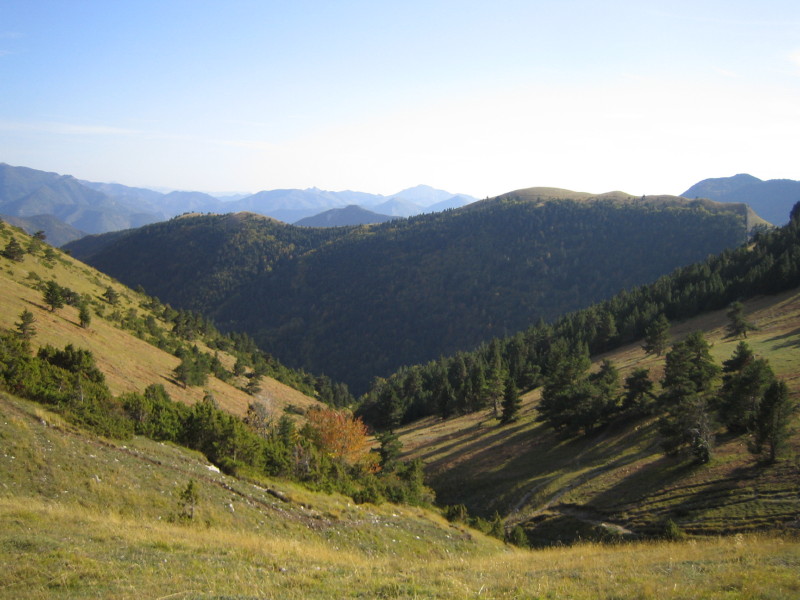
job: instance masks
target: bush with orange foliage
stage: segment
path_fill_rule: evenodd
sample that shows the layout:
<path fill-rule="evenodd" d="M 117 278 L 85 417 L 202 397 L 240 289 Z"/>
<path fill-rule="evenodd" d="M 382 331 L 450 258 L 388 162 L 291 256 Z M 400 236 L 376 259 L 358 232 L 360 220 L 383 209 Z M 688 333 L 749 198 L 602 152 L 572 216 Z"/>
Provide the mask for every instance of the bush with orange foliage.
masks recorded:
<path fill-rule="evenodd" d="M 348 464 L 352 465 L 365 462 L 370 452 L 371 443 L 367 427 L 359 417 L 354 417 L 349 411 L 337 410 L 327 408 L 311 409 L 306 414 L 307 422 L 313 433 L 312 437 L 319 448 L 333 458 L 341 460 Z"/>

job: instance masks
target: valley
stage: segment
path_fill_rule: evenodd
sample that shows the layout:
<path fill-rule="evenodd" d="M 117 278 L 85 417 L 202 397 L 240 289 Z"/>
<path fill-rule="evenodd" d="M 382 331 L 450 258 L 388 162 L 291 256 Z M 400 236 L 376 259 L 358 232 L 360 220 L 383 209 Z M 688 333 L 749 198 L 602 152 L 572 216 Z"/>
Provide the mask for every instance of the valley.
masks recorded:
<path fill-rule="evenodd" d="M 743 206 L 660 197 L 645 201 L 623 194 L 596 196 L 566 191 L 536 188 L 474 203 L 460 209 L 368 226 L 341 228 L 297 228 L 250 214 L 187 216 L 139 229 L 88 237 L 64 247 L 75 256 L 132 287 L 140 285 L 166 303 L 208 314 L 224 330 L 247 331 L 259 345 L 292 366 L 345 382 L 358 396 L 368 390 L 375 377 L 386 377 L 404 365 L 417 364 L 473 348 L 494 337 L 509 336 L 539 320 L 550 321 L 563 314 L 607 299 L 619 290 L 650 282 L 671 271 L 740 244 L 759 220 Z M 158 259 L 164 255 L 174 257 L 168 264 Z"/>
<path fill-rule="evenodd" d="M 796 428 L 777 462 L 763 462 L 748 451 L 747 436 L 730 434 L 719 424 L 711 459 L 705 464 L 664 454 L 658 414 L 623 413 L 594 431 L 563 433 L 540 421 L 544 387 L 533 364 L 517 365 L 511 350 L 542 327 L 478 348 L 509 363 L 505 378 L 536 382 L 533 390 L 524 389 L 516 419 L 500 422 L 491 406 L 410 420 L 397 428 L 401 453 L 389 462 L 382 437 L 370 439 L 372 462 L 355 465 L 321 455 L 307 424 L 323 398 L 330 398 L 332 381 L 286 368 L 268 355 L 245 353 L 251 341 L 221 334 L 193 313 L 181 312 L 5 225 L 0 233 L 3 247 L 15 239 L 24 251 L 18 258 L 0 257 L 0 326 L 13 332 L 25 310 L 34 314 L 33 349 L 70 344 L 90 351 L 113 396 L 127 399 L 156 383 L 178 404 L 188 406 L 185 427 L 209 410 L 236 415 L 261 441 L 224 418 L 214 441 L 99 436 L 63 406 L 37 403 L 14 395 L 14 387 L 0 391 L 0 532 L 0 562 L 14 566 L 0 575 L 0 597 L 225 597 L 487 597 L 654 598 L 793 597 L 798 591 L 800 474 L 796 459 L 800 443 Z M 764 357 L 795 399 L 800 391 L 800 292 L 793 280 L 792 228 L 771 237 L 764 235 L 747 251 L 730 251 L 718 260 L 741 291 L 761 281 L 752 259 L 775 251 L 773 292 L 744 300 L 743 315 L 752 326 L 746 341 L 757 357 Z M 636 297 L 659 303 L 655 288 L 641 287 L 553 322 L 551 334 L 564 335 L 581 322 L 594 324 L 576 338 L 593 347 L 612 346 L 593 354 L 592 374 L 612 361 L 623 378 L 645 367 L 655 383 L 664 378 L 666 355 L 646 354 L 632 324 L 621 319 L 615 344 L 602 337 L 604 314 L 619 315 Z M 672 319 L 669 334 L 672 346 L 701 331 L 717 364 L 729 360 L 741 339 L 729 335 L 729 308 Z M 251 234 L 265 225 L 280 235 L 302 235 L 262 217 L 237 215 L 223 218 L 186 216 L 162 227 L 221 222 L 234 233 L 250 226 L 249 242 L 283 245 L 281 240 Z M 201 386 L 179 381 L 178 369 L 190 347 L 220 363 Z M 702 294 L 728 294 L 713 261 L 658 280 L 659 294 L 707 272 L 717 284 Z M 44 294 L 51 281 L 77 294 L 79 302 L 53 309 Z M 294 421 L 297 454 L 282 454 L 279 426 Z M 346 232 L 311 231 L 293 242 L 318 239 L 335 248 Z M 259 355 L 269 366 L 257 389 L 249 386 Z M 4 340 L 5 377 L 13 383 L 15 354 Z M 268 422 L 253 420 L 252 404 L 263 403 Z M 387 380 L 395 383 L 413 370 L 409 366 Z M 437 504 L 422 483 L 422 464 Z M 457 359 L 443 358 L 447 377 Z M 675 295 L 673 311 L 687 310 Z M 712 303 L 699 293 L 695 303 Z"/>

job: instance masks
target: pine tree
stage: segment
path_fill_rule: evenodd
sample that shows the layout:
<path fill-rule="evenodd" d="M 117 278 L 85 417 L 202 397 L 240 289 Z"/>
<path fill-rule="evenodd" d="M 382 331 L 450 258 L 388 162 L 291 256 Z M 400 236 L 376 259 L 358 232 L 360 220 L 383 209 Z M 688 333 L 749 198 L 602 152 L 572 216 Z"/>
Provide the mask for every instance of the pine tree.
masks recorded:
<path fill-rule="evenodd" d="M 19 314 L 20 321 L 16 323 L 16 325 L 19 336 L 26 340 L 30 340 L 35 335 L 36 331 L 34 324 L 36 321 L 35 316 L 29 310 L 25 309 Z"/>
<path fill-rule="evenodd" d="M 773 382 L 765 392 L 754 420 L 753 439 L 749 449 L 755 454 L 762 454 L 765 445 L 768 449 L 769 462 L 775 462 L 781 452 L 785 447 L 792 432 L 791 425 L 791 418 L 798 410 L 797 402 L 789 396 L 788 388 L 785 382 L 779 380 Z"/>
<path fill-rule="evenodd" d="M 719 412 L 722 422 L 727 426 L 728 430 L 734 433 L 742 433 L 752 429 L 760 404 L 765 392 L 775 381 L 775 376 L 767 360 L 755 358 L 745 342 L 740 342 L 734 354 L 730 360 L 723 363 L 723 383 L 719 395 Z"/>
<path fill-rule="evenodd" d="M 611 347 L 614 341 L 618 336 L 618 331 L 615 319 L 613 313 L 609 310 L 604 310 L 601 315 L 597 335 L 600 346 L 603 349 Z"/>
<path fill-rule="evenodd" d="M 638 368 L 626 378 L 624 383 L 623 410 L 630 410 L 645 415 L 648 411 L 648 405 L 654 397 L 653 392 L 654 383 L 649 379 L 649 370 L 645 368 Z"/>
<path fill-rule="evenodd" d="M 662 445 L 667 453 L 689 452 L 698 463 L 709 462 L 714 441 L 714 428 L 710 414 L 709 397 L 718 368 L 711 357 L 709 345 L 701 333 L 696 332 L 691 334 L 682 342 L 675 345 L 666 357 L 665 373 L 662 382 L 663 391 L 661 399 L 667 410 L 667 414 L 660 420 L 660 429 L 665 438 Z"/>
<path fill-rule="evenodd" d="M 25 251 L 16 239 L 17 238 L 12 237 L 5 247 L 2 253 L 8 259 L 20 262 L 24 259 Z"/>
<path fill-rule="evenodd" d="M 198 487 L 194 480 L 190 479 L 185 488 L 179 493 L 179 505 L 180 509 L 179 518 L 189 521 L 194 519 L 196 507 L 199 501 L 199 494 Z"/>
<path fill-rule="evenodd" d="M 112 305 L 117 305 L 119 301 L 119 295 L 113 287 L 108 286 L 102 296 L 106 299 L 107 302 Z"/>
<path fill-rule="evenodd" d="M 669 345 L 670 336 L 669 335 L 670 323 L 662 312 L 645 330 L 645 343 L 643 348 L 647 354 L 654 354 L 658 356 L 662 355 Z"/>
<path fill-rule="evenodd" d="M 397 434 L 391 431 L 387 431 L 378 434 L 375 436 L 380 444 L 379 452 L 382 471 L 389 472 L 394 471 L 399 461 L 402 450 L 402 443 Z"/>
<path fill-rule="evenodd" d="M 52 312 L 63 307 L 65 302 L 62 288 L 54 281 L 50 280 L 46 284 L 44 292 L 44 301 L 48 306 L 50 311 Z"/>
<path fill-rule="evenodd" d="M 732 304 L 727 314 L 729 321 L 727 329 L 729 333 L 730 337 L 738 338 L 739 337 L 747 338 L 747 332 L 756 329 L 755 325 L 745 319 L 744 312 L 744 307 L 742 303 L 737 301 Z"/>
<path fill-rule="evenodd" d="M 82 303 L 79 308 L 79 320 L 81 328 L 88 328 L 91 322 L 91 313 L 87 304 Z"/>
<path fill-rule="evenodd" d="M 518 390 L 510 377 L 506 380 L 502 408 L 502 412 L 500 420 L 504 424 L 512 422 L 517 420 L 519 411 L 521 406 L 521 401 Z"/>

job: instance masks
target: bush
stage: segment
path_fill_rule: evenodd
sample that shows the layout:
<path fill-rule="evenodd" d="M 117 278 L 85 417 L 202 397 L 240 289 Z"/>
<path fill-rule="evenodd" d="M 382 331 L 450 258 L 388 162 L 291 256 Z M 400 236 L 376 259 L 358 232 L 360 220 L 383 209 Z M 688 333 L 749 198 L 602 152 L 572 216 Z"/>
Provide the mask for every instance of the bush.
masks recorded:
<path fill-rule="evenodd" d="M 676 522 L 669 518 L 663 523 L 661 537 L 668 540 L 678 541 L 685 538 L 686 534 Z"/>

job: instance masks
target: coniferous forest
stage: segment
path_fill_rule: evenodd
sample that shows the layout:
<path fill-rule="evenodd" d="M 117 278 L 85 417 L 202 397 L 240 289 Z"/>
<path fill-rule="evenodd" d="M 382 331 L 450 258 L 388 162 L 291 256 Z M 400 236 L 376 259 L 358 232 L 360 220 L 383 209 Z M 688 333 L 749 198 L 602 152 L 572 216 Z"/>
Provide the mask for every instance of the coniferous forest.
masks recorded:
<path fill-rule="evenodd" d="M 400 367 L 471 349 L 491 338 L 510 335 L 541 319 L 547 321 L 610 297 L 619 290 L 649 282 L 668 272 L 744 242 L 749 225 L 743 207 L 690 201 L 654 203 L 637 200 L 594 199 L 590 201 L 507 196 L 458 209 L 372 226 L 333 228 L 298 228 L 251 215 L 189 216 L 135 230 L 89 238 L 67 246 L 76 256 L 132 286 L 138 285 L 172 305 L 204 312 L 223 330 L 247 331 L 262 348 L 280 357 L 285 363 L 347 383 L 357 394 L 366 391 L 376 376 L 384 377 Z"/>
<path fill-rule="evenodd" d="M 388 378 L 377 380 L 360 411 L 368 420 L 383 428 L 391 429 L 402 423 L 433 414 L 446 417 L 492 407 L 500 417 L 502 400 L 507 386 L 523 391 L 545 385 L 541 417 L 558 428 L 567 426 L 589 432 L 618 411 L 634 407 L 635 400 L 620 404 L 603 397 L 604 381 L 616 384 L 612 364 L 591 376 L 587 373 L 590 356 L 639 339 L 646 339 L 648 351 L 663 353 L 668 349 L 657 341 L 658 324 L 690 318 L 703 312 L 720 309 L 761 293 L 777 293 L 800 285 L 800 204 L 793 209 L 791 221 L 782 228 L 756 233 L 749 242 L 658 278 L 654 283 L 625 290 L 605 301 L 565 315 L 550 323 L 542 322 L 511 336 L 493 339 L 472 352 L 463 352 L 428 363 L 401 369 Z M 625 391 L 634 399 L 636 381 L 631 381 Z M 735 334 L 744 334 L 740 324 Z"/>

